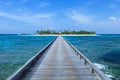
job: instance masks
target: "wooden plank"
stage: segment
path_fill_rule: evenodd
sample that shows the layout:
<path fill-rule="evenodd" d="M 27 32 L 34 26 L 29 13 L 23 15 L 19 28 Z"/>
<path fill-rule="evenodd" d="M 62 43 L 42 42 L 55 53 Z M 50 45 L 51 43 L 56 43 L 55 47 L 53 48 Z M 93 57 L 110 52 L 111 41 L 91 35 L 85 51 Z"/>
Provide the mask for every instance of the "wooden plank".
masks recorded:
<path fill-rule="evenodd" d="M 92 63 L 92 62 L 89 61 L 83 54 L 70 43 L 67 41 L 66 41 L 73 50 L 74 50 L 75 54 L 77 54 L 78 57 L 79 55 L 79 57 L 84 63 L 86 65 L 90 68 L 92 73 L 95 74 L 97 75 L 95 76 L 97 76 L 99 80 L 112 80 L 110 79 L 100 70 L 95 67 Z"/>
<path fill-rule="evenodd" d="M 34 80 L 67 80 L 65 79 L 74 80 L 95 80 L 96 78 L 96 76 L 90 72 L 90 71 L 89 67 L 85 66 L 83 62 L 83 61 L 80 60 L 79 57 L 78 57 L 73 53 L 75 53 L 74 51 L 66 42 L 62 37 L 59 37 L 54 43 L 50 49 L 40 65 L 39 66 L 39 62 L 35 63 L 37 64 L 33 66 L 32 65 L 31 70 L 21 79 L 25 80 L 29 79 Z"/>
<path fill-rule="evenodd" d="M 102 75 L 100 75 L 101 73 L 99 74 L 99 71 L 97 71 L 97 73 L 95 74 L 95 73 L 93 73 L 91 71 L 92 68 L 94 70 L 94 68 L 95 68 L 95 70 L 97 70 L 92 64 L 86 57 L 84 57 L 84 55 L 82 54 L 80 56 L 83 58 L 81 59 L 76 55 L 76 52 L 79 55 L 79 51 L 77 51 L 77 49 L 73 47 L 70 43 L 68 43 L 63 39 L 62 36 L 60 36 L 54 41 L 54 43 L 52 44 L 52 46 L 50 46 L 49 50 L 46 51 L 45 52 L 46 55 L 44 55 L 44 58 L 41 60 L 41 58 L 38 58 L 36 62 L 34 62 L 34 65 L 29 66 L 29 69 L 27 73 L 23 73 L 23 75 L 21 77 L 19 77 L 20 80 L 110 80 L 104 76 L 103 76 L 103 74 Z M 18 80 L 18 78 L 17 79 L 12 79 L 12 80 Z M 99 75 L 96 75 L 96 74 L 99 74 Z M 101 78 L 101 76 L 103 77 Z M 87 63 L 85 64 L 85 63 Z M 86 64 L 88 64 L 86 65 Z M 44 54 L 44 53 L 43 53 Z M 90 66 L 89 66 L 90 65 Z M 100 76 L 99 75 L 100 75 Z"/>
<path fill-rule="evenodd" d="M 31 65 L 32 66 L 38 59 L 39 63 L 39 65 L 42 59 L 43 57 L 44 59 L 45 53 L 48 53 L 46 52 L 50 49 L 49 48 L 53 43 L 56 39 L 55 39 L 52 41 L 41 50 L 34 56 L 29 60 L 19 69 L 7 78 L 6 80 L 16 80 L 20 79 L 23 75 L 24 74 L 27 72 Z"/>

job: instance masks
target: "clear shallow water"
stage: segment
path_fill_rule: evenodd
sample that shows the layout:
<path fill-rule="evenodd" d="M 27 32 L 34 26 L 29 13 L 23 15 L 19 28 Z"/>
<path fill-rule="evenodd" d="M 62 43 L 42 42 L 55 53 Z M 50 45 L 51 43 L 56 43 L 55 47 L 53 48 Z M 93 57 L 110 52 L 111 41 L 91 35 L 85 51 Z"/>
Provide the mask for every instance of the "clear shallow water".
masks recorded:
<path fill-rule="evenodd" d="M 46 45 L 52 40 L 55 39 L 55 35 L 54 37 L 48 36 L 27 36 L 9 35 L 0 35 L 0 80 L 4 80 L 15 71 L 19 68 L 34 55 L 41 49 Z M 103 70 L 106 74 L 113 76 L 112 80 L 120 80 L 120 64 L 115 62 L 107 61 L 103 60 L 103 56 L 105 56 L 105 54 L 109 54 L 112 50 L 112 52 L 116 51 L 120 51 L 120 35 L 100 35 L 96 36 L 70 36 L 64 37 L 69 41 L 77 48 L 87 57 L 98 67 Z M 115 59 L 117 58 L 112 58 Z M 120 62 L 119 60 L 118 62 Z"/>
<path fill-rule="evenodd" d="M 54 37 L 56 36 L 26 36 L 10 35 L 0 35 L 0 80 L 5 80 L 5 79 L 19 68 L 27 61 L 33 56 L 46 45 L 51 41 L 56 38 Z"/>
<path fill-rule="evenodd" d="M 65 36 L 64 38 L 70 42 L 79 50 L 99 68 L 107 74 L 107 76 L 111 77 L 112 80 L 120 80 L 120 35 L 99 35 L 95 36 Z M 105 60 L 104 57 L 110 58 L 112 60 Z M 114 55 L 116 51 L 118 56 L 114 56 Z M 115 63 L 114 60 L 117 60 Z"/>

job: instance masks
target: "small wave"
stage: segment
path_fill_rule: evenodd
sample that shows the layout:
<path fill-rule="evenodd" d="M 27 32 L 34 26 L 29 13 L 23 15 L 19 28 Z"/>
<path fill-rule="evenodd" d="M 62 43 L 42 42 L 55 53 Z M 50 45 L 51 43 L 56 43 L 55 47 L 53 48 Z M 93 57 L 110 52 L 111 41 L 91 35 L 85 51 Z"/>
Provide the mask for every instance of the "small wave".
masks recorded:
<path fill-rule="evenodd" d="M 108 74 L 104 74 L 108 77 L 111 78 L 114 78 L 114 76 Z M 112 80 L 113 79 L 111 79 L 111 80 Z"/>
<path fill-rule="evenodd" d="M 105 65 L 96 63 L 92 63 L 99 69 L 105 69 L 107 67 Z M 109 74 L 105 74 L 106 76 L 110 78 L 114 78 L 114 76 Z"/>
<path fill-rule="evenodd" d="M 106 66 L 102 64 L 94 63 L 95 66 L 100 69 L 105 69 Z"/>

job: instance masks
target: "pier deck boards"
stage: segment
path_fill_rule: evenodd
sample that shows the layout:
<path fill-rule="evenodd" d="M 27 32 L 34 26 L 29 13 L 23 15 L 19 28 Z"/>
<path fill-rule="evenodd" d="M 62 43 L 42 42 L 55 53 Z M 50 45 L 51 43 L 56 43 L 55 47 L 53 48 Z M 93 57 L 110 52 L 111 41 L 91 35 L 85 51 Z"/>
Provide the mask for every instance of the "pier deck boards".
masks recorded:
<path fill-rule="evenodd" d="M 74 50 L 70 47 L 66 41 L 60 36 L 59 36 L 47 52 L 47 53 L 41 63 L 41 60 L 38 60 L 34 65 L 30 67 L 29 71 L 22 77 L 22 80 L 98 80 L 96 76 L 93 74 L 91 72 L 88 66 L 84 65 L 84 61 L 80 60 L 78 56 L 76 55 L 75 54 Z"/>

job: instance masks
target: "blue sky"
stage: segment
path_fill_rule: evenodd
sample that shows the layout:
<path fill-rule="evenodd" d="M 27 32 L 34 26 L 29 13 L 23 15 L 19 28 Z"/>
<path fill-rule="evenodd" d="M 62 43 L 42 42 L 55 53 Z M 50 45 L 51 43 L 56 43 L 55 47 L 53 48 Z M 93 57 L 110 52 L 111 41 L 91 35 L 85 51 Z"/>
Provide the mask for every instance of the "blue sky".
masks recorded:
<path fill-rule="evenodd" d="M 38 30 L 50 29 L 55 30 L 61 31 L 65 29 L 74 30 L 85 30 L 96 31 L 99 35 L 99 33 L 114 34 L 120 34 L 120 0 L 0 0 L 0 32 L 1 34 L 8 33 L 33 33 Z"/>

